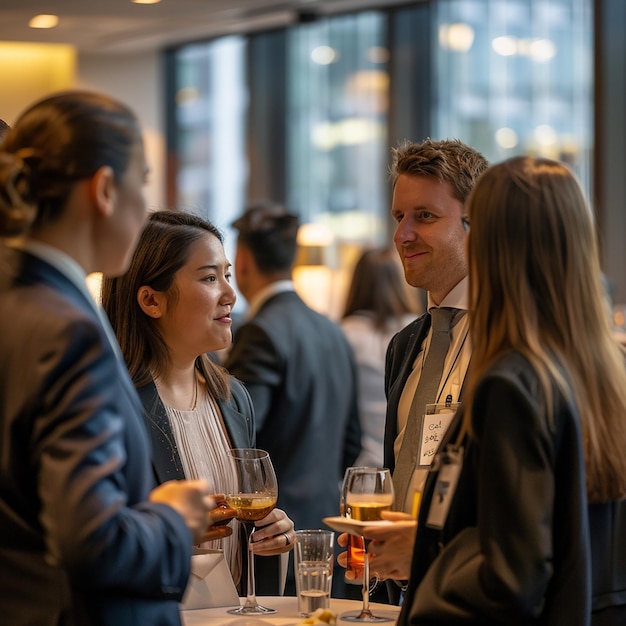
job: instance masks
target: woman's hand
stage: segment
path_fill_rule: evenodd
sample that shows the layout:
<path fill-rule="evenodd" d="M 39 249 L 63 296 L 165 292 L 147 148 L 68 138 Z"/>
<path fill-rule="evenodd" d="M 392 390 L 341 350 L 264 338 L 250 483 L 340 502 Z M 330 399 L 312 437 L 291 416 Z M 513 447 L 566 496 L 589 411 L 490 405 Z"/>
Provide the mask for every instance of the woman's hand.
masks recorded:
<path fill-rule="evenodd" d="M 210 484 L 205 480 L 182 480 L 180 481 L 168 481 L 155 488 L 149 495 L 149 501 L 168 505 L 176 510 L 183 518 L 192 535 L 192 544 L 198 544 L 210 524 L 209 511 L 215 507 L 215 501 L 211 495 Z"/>
<path fill-rule="evenodd" d="M 231 527 L 227 525 L 216 525 L 218 526 L 213 526 L 206 530 L 206 531 L 202 537 L 200 543 L 211 541 L 224 538 L 232 535 L 233 531 Z"/>
<path fill-rule="evenodd" d="M 289 518 L 283 510 L 275 508 L 264 518 L 254 523 L 256 527 L 251 537 L 253 552 L 256 554 L 266 556 L 279 554 L 290 551 L 293 547 L 295 537 L 293 521 Z"/>
<path fill-rule="evenodd" d="M 384 511 L 382 517 L 395 523 L 391 525 L 368 527 L 363 528 L 363 536 L 370 540 L 368 548 L 370 567 L 371 572 L 376 574 L 380 579 L 408 580 L 410 576 L 412 557 L 416 534 L 417 522 L 412 516 L 405 513 Z"/>

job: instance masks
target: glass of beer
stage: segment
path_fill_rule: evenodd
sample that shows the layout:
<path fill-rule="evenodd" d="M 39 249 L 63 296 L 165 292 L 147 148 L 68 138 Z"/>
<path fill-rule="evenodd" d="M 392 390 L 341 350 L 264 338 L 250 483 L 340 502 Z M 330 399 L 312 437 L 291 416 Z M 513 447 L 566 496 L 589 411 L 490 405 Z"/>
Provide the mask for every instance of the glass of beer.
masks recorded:
<path fill-rule="evenodd" d="M 347 477 L 345 491 L 345 516 L 363 522 L 382 520 L 382 511 L 391 510 L 394 498 L 393 485 L 389 469 L 377 468 L 359 467 L 354 469 Z M 356 615 L 342 615 L 341 620 L 360 622 L 377 622 L 390 621 L 385 617 L 380 617 L 373 615 L 369 607 L 369 585 L 370 581 L 369 560 L 364 537 L 360 536 L 364 548 L 363 553 L 362 595 L 363 603 L 361 611 Z"/>

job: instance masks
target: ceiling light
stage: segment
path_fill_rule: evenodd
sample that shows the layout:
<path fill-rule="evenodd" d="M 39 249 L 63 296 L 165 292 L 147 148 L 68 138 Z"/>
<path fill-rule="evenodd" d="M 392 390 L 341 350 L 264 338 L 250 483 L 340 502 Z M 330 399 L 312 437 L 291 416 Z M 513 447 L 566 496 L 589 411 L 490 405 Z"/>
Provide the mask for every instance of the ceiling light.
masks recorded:
<path fill-rule="evenodd" d="M 160 2 L 162 0 L 132 0 L 133 3 L 140 4 L 156 4 Z"/>
<path fill-rule="evenodd" d="M 56 27 L 58 23 L 59 19 L 57 15 L 45 14 L 40 14 L 33 17 L 29 22 L 29 26 L 32 28 L 44 29 L 48 29 Z"/>

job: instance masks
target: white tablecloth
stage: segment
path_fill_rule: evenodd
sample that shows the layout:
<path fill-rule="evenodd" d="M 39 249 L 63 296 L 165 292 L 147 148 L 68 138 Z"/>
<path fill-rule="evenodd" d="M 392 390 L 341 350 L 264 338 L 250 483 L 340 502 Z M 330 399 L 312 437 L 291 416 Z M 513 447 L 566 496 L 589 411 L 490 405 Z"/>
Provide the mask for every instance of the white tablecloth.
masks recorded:
<path fill-rule="evenodd" d="M 209 609 L 182 611 L 184 626 L 266 626 L 270 625 L 293 626 L 303 619 L 299 614 L 297 608 L 297 599 L 291 595 L 283 597 L 257 597 L 260 604 L 269 608 L 275 608 L 279 612 L 265 616 L 249 616 L 231 615 L 226 612 L 229 607 L 224 607 Z M 339 615 L 338 625 L 347 626 L 354 622 L 341 621 L 341 614 L 347 612 L 354 613 L 359 611 L 361 607 L 361 602 L 352 600 L 330 598 L 330 610 Z M 392 621 L 380 623 L 380 626 L 393 626 L 399 613 L 400 607 L 385 604 L 371 603 L 370 608 L 375 615 L 390 617 Z"/>

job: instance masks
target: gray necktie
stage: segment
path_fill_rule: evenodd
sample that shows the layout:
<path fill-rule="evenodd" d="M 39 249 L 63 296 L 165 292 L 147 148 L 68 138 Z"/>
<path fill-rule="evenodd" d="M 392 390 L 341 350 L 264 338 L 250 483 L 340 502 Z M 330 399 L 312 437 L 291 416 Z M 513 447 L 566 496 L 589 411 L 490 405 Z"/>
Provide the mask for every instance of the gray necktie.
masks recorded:
<path fill-rule="evenodd" d="M 396 510 L 404 510 L 408 489 L 412 479 L 413 473 L 417 466 L 417 457 L 419 449 L 421 426 L 426 405 L 436 402 L 437 394 L 441 381 L 445 359 L 450 346 L 452 319 L 457 309 L 443 308 L 433 308 L 430 312 L 432 323 L 432 335 L 429 350 L 425 358 L 415 394 L 412 400 L 404 435 L 393 475 L 394 490 L 396 495 Z"/>

